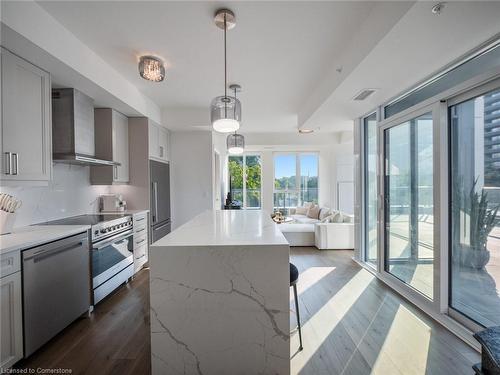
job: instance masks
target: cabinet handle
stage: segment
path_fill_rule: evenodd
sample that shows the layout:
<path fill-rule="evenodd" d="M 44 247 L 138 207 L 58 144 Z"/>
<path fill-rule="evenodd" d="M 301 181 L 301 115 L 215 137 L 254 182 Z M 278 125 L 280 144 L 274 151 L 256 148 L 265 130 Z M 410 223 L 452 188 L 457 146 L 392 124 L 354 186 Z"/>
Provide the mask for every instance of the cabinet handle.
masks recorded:
<path fill-rule="evenodd" d="M 15 167 L 15 171 L 12 172 L 12 175 L 18 175 L 19 169 L 19 157 L 18 153 L 12 153 L 12 156 L 15 157 L 15 161 L 14 165 Z"/>
<path fill-rule="evenodd" d="M 140 239 L 142 240 L 136 241 L 136 244 L 138 245 L 145 241 L 145 239 Z"/>
<path fill-rule="evenodd" d="M 163 158 L 164 156 L 164 151 L 163 146 L 160 146 L 160 157 Z"/>
<path fill-rule="evenodd" d="M 117 180 L 118 176 L 117 178 L 118 175 L 117 170 L 117 166 L 114 166 L 113 169 L 113 176 L 114 180 Z"/>
<path fill-rule="evenodd" d="M 6 152 L 4 153 L 5 155 L 4 161 L 5 173 L 7 175 L 11 175 L 12 155 L 12 153 L 10 152 Z"/>

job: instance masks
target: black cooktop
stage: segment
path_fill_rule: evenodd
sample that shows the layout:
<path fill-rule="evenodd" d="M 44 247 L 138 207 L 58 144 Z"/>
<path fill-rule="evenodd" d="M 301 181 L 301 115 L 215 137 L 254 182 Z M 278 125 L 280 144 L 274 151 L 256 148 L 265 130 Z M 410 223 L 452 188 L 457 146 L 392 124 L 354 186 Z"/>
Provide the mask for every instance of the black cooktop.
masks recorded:
<path fill-rule="evenodd" d="M 82 215 L 60 219 L 42 223 L 37 224 L 39 225 L 95 225 L 102 222 L 110 221 L 131 215 L 121 214 L 92 214 L 90 215 Z"/>

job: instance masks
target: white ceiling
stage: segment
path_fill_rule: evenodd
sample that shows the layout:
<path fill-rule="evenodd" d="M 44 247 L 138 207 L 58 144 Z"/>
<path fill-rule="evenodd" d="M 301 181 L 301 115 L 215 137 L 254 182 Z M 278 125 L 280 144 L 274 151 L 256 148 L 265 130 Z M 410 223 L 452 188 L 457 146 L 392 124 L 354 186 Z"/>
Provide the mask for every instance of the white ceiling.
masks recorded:
<path fill-rule="evenodd" d="M 187 129 L 207 125 L 209 121 L 209 104 L 212 98 L 223 93 L 223 62 L 222 31 L 213 25 L 213 13 L 220 7 L 228 7 L 235 12 L 238 25 L 228 33 L 229 82 L 242 84 L 243 132 L 268 132 L 295 131 L 299 125 L 318 127 L 323 131 L 336 131 L 349 129 L 355 116 L 371 109 L 372 101 L 353 106 L 351 98 L 364 87 L 376 87 L 382 89 L 371 100 L 393 95 L 406 87 L 408 81 L 416 82 L 436 69 L 436 65 L 455 57 L 459 51 L 492 32 L 491 16 L 484 22 L 474 16 L 469 24 L 458 26 L 471 31 L 473 37 L 461 32 L 460 39 L 447 38 L 449 45 L 436 57 L 432 34 L 419 25 L 438 24 L 431 30 L 440 32 L 439 22 L 447 17 L 447 10 L 453 17 L 455 4 L 448 4 L 441 16 L 432 16 L 429 3 L 356 1 L 350 2 L 216 2 L 76 1 L 44 1 L 38 3 L 58 21 L 141 91 L 164 109 L 167 127 Z M 161 57 L 167 62 L 167 77 L 163 83 L 152 83 L 139 78 L 136 61 L 141 54 L 153 54 Z M 404 61 L 406 72 L 418 67 L 416 77 L 406 74 L 400 85 L 392 79 L 387 58 L 379 52 L 392 53 L 391 57 Z M 420 52 L 424 58 L 413 61 L 404 59 L 416 39 L 420 49 L 423 41 L 432 44 L 433 56 L 425 56 L 425 48 Z M 371 67 L 377 74 L 377 80 L 366 79 Z M 485 15 L 500 8 L 490 4 Z M 386 40 L 398 42 L 392 50 Z M 446 27 L 452 27 L 454 23 L 447 20 Z M 404 27 L 395 32 L 400 22 Z"/>

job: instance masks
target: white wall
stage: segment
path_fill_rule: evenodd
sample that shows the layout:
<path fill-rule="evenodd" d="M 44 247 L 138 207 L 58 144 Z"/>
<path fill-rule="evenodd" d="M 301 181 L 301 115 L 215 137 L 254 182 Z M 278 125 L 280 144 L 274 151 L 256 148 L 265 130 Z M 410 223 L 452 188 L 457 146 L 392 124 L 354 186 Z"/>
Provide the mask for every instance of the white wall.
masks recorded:
<path fill-rule="evenodd" d="M 215 132 L 212 132 L 213 152 L 219 154 L 220 170 L 220 180 L 218 185 L 217 183 L 215 173 L 215 164 L 214 165 L 213 175 L 214 187 L 213 195 L 214 195 L 213 201 L 213 205 L 214 209 L 220 209 L 223 204 L 225 200 L 225 196 L 227 192 L 227 176 L 228 178 L 227 169 L 227 156 L 228 156 L 226 143 L 226 139 L 227 135 Z M 213 162 L 215 163 L 215 155 L 212 156 L 214 157 Z"/>
<path fill-rule="evenodd" d="M 98 196 L 108 192 L 108 186 L 91 186 L 89 180 L 89 167 L 63 164 L 54 164 L 53 169 L 53 178 L 49 186 L 33 187 L 1 187 L 1 192 L 11 194 L 22 201 L 22 206 L 17 212 L 15 227 L 19 227 L 77 215 L 98 212 Z"/>
<path fill-rule="evenodd" d="M 176 228 L 188 221 L 198 214 L 213 207 L 213 189 L 212 185 L 213 167 L 213 148 L 212 133 L 204 131 L 185 132 L 179 131 L 172 131 L 171 136 L 171 201 L 173 228 Z"/>

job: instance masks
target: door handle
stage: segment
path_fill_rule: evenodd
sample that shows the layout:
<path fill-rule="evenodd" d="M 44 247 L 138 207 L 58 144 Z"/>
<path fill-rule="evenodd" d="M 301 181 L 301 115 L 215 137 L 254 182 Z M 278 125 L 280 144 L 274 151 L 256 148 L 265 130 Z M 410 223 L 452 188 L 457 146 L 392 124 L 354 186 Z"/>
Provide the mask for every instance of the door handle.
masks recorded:
<path fill-rule="evenodd" d="M 12 153 L 10 152 L 4 152 L 5 156 L 4 161 L 5 174 L 7 175 L 11 175 L 12 169 Z"/>
<path fill-rule="evenodd" d="M 154 205 L 154 209 L 153 222 L 154 224 L 157 220 L 158 213 L 158 209 L 157 190 L 158 186 L 157 182 L 153 182 L 153 191 Z"/>
<path fill-rule="evenodd" d="M 34 262 L 38 262 L 42 260 L 65 251 L 73 250 L 73 249 L 82 247 L 84 245 L 84 241 L 79 241 L 72 244 L 61 246 L 53 249 L 49 249 L 36 252 L 31 256 L 25 257 L 24 260 L 27 260 L 34 259 Z"/>
<path fill-rule="evenodd" d="M 18 175 L 19 169 L 19 157 L 18 153 L 11 153 L 12 157 L 15 157 L 15 161 L 14 165 L 15 167 L 15 171 L 12 172 L 12 175 Z"/>

